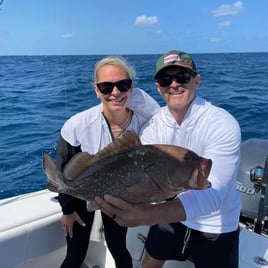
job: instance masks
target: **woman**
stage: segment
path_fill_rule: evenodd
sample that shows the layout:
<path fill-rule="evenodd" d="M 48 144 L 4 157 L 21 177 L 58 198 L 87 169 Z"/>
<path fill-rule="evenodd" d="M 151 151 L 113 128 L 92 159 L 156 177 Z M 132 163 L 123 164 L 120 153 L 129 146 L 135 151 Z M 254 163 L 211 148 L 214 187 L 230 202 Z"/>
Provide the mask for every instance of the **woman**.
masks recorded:
<path fill-rule="evenodd" d="M 66 163 L 78 152 L 85 151 L 91 154 L 96 153 L 117 138 L 124 132 L 133 129 L 138 133 L 141 128 L 153 114 L 157 112 L 159 108 L 158 104 L 147 94 L 143 91 L 134 87 L 134 80 L 135 72 L 133 68 L 127 64 L 123 58 L 119 57 L 107 57 L 96 63 L 94 74 L 94 87 L 97 97 L 102 103 L 77 114 L 66 121 L 62 129 L 57 148 L 57 164 L 59 168 L 63 169 Z M 86 206 L 86 202 L 65 194 L 60 194 L 59 199 L 63 214 L 62 217 L 62 225 L 66 236 L 67 246 L 67 254 L 61 266 L 63 268 L 80 268 L 85 258 L 87 251 L 89 242 L 89 238 L 94 217 L 94 212 L 88 212 Z M 132 259 L 126 247 L 126 236 L 127 228 L 119 226 L 113 219 L 102 213 L 105 237 L 108 247 L 114 259 L 117 268 L 132 268 Z"/>

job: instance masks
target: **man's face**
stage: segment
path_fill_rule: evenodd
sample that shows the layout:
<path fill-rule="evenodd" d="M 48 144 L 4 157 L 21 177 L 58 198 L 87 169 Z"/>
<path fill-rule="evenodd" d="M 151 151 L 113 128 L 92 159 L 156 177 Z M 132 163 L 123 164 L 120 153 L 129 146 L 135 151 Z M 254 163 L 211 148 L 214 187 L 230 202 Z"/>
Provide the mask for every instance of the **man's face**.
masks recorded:
<path fill-rule="evenodd" d="M 173 66 L 164 70 L 162 73 L 157 76 L 156 81 L 156 86 L 158 91 L 166 101 L 169 108 L 177 110 L 177 109 L 181 109 L 186 110 L 194 98 L 198 87 L 200 83 L 200 75 L 195 73 L 188 69 L 177 66 Z"/>

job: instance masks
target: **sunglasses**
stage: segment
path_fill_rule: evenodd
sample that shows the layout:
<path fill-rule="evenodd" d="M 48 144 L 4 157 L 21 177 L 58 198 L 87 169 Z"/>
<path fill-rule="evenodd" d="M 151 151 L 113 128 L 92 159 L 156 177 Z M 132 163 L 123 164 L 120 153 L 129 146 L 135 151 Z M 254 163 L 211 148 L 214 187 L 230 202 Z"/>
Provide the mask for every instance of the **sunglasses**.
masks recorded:
<path fill-rule="evenodd" d="M 115 82 L 101 82 L 96 84 L 97 87 L 102 94 L 106 95 L 112 93 L 113 90 L 115 86 L 116 86 L 119 91 L 122 92 L 126 92 L 131 88 L 132 80 L 130 79 L 125 79 Z"/>
<path fill-rule="evenodd" d="M 196 75 L 197 74 L 191 71 L 186 71 L 184 72 L 179 72 L 173 75 L 168 75 L 168 74 L 157 77 L 156 76 L 156 80 L 160 86 L 165 87 L 169 86 L 172 83 L 173 79 L 177 80 L 175 81 L 181 84 L 185 84 L 189 82 L 192 76 Z"/>

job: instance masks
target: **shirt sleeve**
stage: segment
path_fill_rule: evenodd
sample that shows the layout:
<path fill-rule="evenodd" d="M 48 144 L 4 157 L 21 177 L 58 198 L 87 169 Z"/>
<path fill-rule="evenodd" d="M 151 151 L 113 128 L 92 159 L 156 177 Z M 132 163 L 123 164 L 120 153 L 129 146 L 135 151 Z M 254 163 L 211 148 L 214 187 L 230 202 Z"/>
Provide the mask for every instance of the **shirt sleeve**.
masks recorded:
<path fill-rule="evenodd" d="M 128 108 L 136 112 L 137 113 L 142 115 L 148 119 L 152 117 L 160 108 L 159 104 L 147 93 L 143 90 L 139 88 L 134 88 L 132 94 L 130 102 L 128 106 Z"/>
<path fill-rule="evenodd" d="M 206 145 L 203 151 L 203 156 L 212 159 L 212 168 L 210 172 L 209 179 L 212 185 L 208 190 L 192 190 L 184 192 L 178 195 L 178 197 L 181 201 L 185 209 L 187 219 L 192 219 L 198 217 L 205 217 L 205 215 L 210 215 L 217 212 L 224 213 L 227 208 L 231 210 L 232 206 L 235 211 L 235 206 L 239 206 L 238 201 L 236 197 L 237 193 L 235 189 L 237 172 L 239 167 L 240 159 L 240 148 L 241 138 L 239 126 L 235 120 L 229 119 L 231 120 L 219 120 L 219 122 L 214 122 L 214 131 L 206 131 L 207 138 L 204 138 L 207 140 Z"/>

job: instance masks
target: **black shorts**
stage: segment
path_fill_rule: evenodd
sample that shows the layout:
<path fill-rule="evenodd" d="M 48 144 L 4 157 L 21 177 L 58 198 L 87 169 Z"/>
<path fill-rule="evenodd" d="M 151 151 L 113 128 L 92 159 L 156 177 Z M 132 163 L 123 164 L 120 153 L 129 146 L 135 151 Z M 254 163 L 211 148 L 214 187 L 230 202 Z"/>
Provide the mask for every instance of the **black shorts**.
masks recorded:
<path fill-rule="evenodd" d="M 191 261 L 194 263 L 196 268 L 238 268 L 239 258 L 239 228 L 235 231 L 228 233 L 217 234 L 211 233 L 205 233 L 188 228 L 181 223 L 172 223 L 170 224 L 160 224 L 151 227 L 145 244 L 146 251 L 154 258 L 160 260 L 175 260 L 184 261 L 190 257 Z"/>

